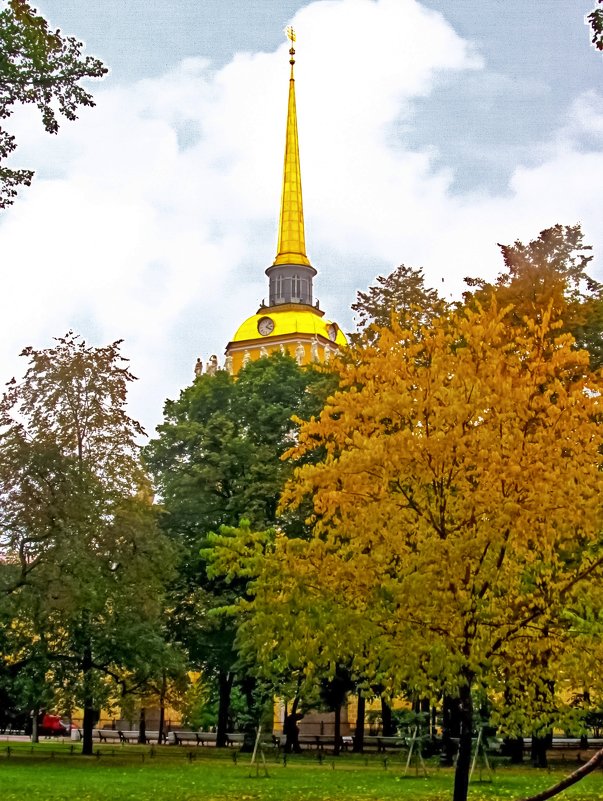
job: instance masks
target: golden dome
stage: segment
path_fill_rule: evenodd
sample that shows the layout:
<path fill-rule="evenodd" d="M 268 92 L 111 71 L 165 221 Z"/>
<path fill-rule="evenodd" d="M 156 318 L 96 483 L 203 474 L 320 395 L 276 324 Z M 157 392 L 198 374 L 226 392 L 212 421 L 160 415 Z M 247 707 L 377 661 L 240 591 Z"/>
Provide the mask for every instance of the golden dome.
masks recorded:
<path fill-rule="evenodd" d="M 305 340 L 309 337 L 319 336 L 325 340 L 334 342 L 338 346 L 347 346 L 347 339 L 337 324 L 325 319 L 318 313 L 307 307 L 293 308 L 289 304 L 286 309 L 267 308 L 246 319 L 238 328 L 232 340 L 232 344 L 252 340 L 259 344 L 273 345 L 278 343 L 279 338 L 294 339 L 297 334 L 302 335 Z"/>

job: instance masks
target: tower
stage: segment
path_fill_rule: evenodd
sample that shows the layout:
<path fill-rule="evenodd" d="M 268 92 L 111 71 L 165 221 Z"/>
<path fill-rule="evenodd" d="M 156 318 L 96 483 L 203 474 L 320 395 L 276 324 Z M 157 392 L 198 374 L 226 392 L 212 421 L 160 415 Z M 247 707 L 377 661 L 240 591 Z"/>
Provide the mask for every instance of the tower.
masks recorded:
<path fill-rule="evenodd" d="M 306 253 L 301 176 L 298 137 L 294 71 L 295 57 L 295 34 L 292 28 L 287 28 L 287 35 L 290 41 L 290 70 L 283 179 L 276 259 L 265 271 L 269 279 L 268 304 L 262 303 L 257 312 L 242 323 L 226 347 L 226 366 L 234 374 L 247 362 L 276 351 L 287 352 L 301 364 L 317 361 L 324 362 L 341 347 L 346 345 L 346 338 L 336 323 L 326 319 L 313 295 L 313 280 L 317 273 Z"/>

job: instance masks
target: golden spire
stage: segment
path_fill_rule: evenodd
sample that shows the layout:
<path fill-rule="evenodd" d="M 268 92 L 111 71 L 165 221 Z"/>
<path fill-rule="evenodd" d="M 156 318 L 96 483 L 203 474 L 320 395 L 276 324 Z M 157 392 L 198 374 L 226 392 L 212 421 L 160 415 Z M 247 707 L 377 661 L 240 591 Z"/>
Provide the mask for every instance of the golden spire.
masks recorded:
<path fill-rule="evenodd" d="M 295 51 L 293 45 L 296 39 L 293 29 L 289 26 L 285 32 L 291 43 L 290 54 L 291 72 L 290 76 L 283 183 L 280 216 L 277 255 L 273 265 L 287 264 L 302 265 L 310 265 L 305 249 L 305 240 L 303 208 L 296 111 L 294 75 L 293 69 Z"/>

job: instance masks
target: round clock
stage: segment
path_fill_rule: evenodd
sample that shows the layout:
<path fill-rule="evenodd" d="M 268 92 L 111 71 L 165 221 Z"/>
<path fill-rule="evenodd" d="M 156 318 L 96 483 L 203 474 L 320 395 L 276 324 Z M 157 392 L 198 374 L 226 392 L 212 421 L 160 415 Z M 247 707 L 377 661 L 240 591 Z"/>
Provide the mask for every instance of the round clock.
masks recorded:
<path fill-rule="evenodd" d="M 337 337 L 338 329 L 338 328 L 337 324 L 333 323 L 328 326 L 328 334 L 329 338 L 331 341 L 335 341 Z"/>
<path fill-rule="evenodd" d="M 258 332 L 263 336 L 267 336 L 271 334 L 274 330 L 275 325 L 273 320 L 269 317 L 262 317 L 258 322 Z"/>

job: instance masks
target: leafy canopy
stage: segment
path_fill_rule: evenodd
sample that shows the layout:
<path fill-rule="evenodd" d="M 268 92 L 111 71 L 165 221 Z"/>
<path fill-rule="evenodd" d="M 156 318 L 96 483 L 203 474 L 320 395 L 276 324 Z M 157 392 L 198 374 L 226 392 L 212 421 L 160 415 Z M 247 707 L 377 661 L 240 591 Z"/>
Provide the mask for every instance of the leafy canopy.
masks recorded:
<path fill-rule="evenodd" d="M 603 51 L 603 9 L 594 8 L 587 16 L 587 20 L 591 27 L 592 31 L 592 44 L 599 50 Z M 603 0 L 598 0 L 600 5 L 603 1 Z"/>
<path fill-rule="evenodd" d="M 293 416 L 305 418 L 320 410 L 327 376 L 310 369 L 301 369 L 290 357 L 276 354 L 250 363 L 234 379 L 225 371 L 201 376 L 174 401 L 166 401 L 165 420 L 157 429 L 158 435 L 145 450 L 145 459 L 152 471 L 166 511 L 164 523 L 174 535 L 194 539 L 197 548 L 201 539 L 210 531 L 218 531 L 221 525 L 236 526 L 245 517 L 255 526 L 268 526 L 274 524 L 280 491 L 291 468 L 279 458 L 296 440 L 298 428 Z"/>
<path fill-rule="evenodd" d="M 158 530 L 148 482 L 140 464 L 136 438 L 143 428 L 125 412 L 128 384 L 134 379 L 121 355 L 119 341 L 102 348 L 90 347 L 71 332 L 43 351 L 27 347 L 22 353 L 30 362 L 22 381 L 11 380 L 0 404 L 0 678 L 15 679 L 30 676 L 27 703 L 40 700 L 33 697 L 34 691 L 61 692 L 87 709 L 108 699 L 112 681 L 126 687 L 128 675 L 147 676 L 162 658 L 162 635 L 159 620 L 163 585 L 173 566 L 172 548 Z"/>
<path fill-rule="evenodd" d="M 240 659 L 235 648 L 236 620 L 222 613 L 245 595 L 249 574 L 224 577 L 210 566 L 225 544 L 245 517 L 258 527 L 274 526 L 279 495 L 292 467 L 279 457 L 296 442 L 299 425 L 293 416 L 308 417 L 320 410 L 330 376 L 308 368 L 300 368 L 292 358 L 278 354 L 249 363 L 234 379 L 225 371 L 202 375 L 175 400 L 166 402 L 164 422 L 157 428 L 158 435 L 145 450 L 145 460 L 152 472 L 163 504 L 162 527 L 179 546 L 181 559 L 178 580 L 171 586 L 171 636 L 186 645 L 193 667 L 203 669 L 205 680 L 217 677 L 223 709 L 235 675 L 240 683 L 246 682 L 251 672 L 249 663 Z M 303 527 L 298 517 L 279 521 L 281 525 L 300 531 Z"/>
<path fill-rule="evenodd" d="M 387 276 L 378 276 L 375 284 L 365 292 L 358 291 L 356 301 L 351 307 L 356 315 L 357 332 L 351 335 L 351 340 L 355 345 L 362 340 L 373 341 L 377 338 L 379 328 L 389 327 L 393 319 L 406 322 L 412 318 L 426 322 L 443 311 L 445 304 L 435 289 L 426 288 L 422 270 L 410 267 L 402 264 Z"/>
<path fill-rule="evenodd" d="M 560 333 L 549 312 L 518 327 L 508 327 L 506 309 L 457 309 L 429 323 L 382 329 L 377 344 L 358 349 L 355 359 L 340 364 L 340 390 L 329 399 L 319 419 L 305 423 L 290 456 L 300 461 L 320 447 L 323 459 L 298 467 L 280 502 L 287 509 L 311 500 L 314 536 L 309 540 L 279 538 L 253 588 L 244 634 L 269 672 L 273 661 L 286 659 L 310 672 L 342 662 L 350 664 L 354 675 L 395 694 L 405 686 L 428 698 L 443 692 L 463 698 L 465 752 L 458 771 L 468 770 L 471 741 L 470 687 L 480 687 L 500 696 L 507 680 L 535 688 L 544 686 L 540 655 L 573 648 L 564 613 L 579 587 L 601 573 L 603 506 L 599 424 L 603 378 L 589 371 L 587 352 L 576 350 L 571 336 Z M 521 693 L 523 709 L 542 716 L 543 692 Z M 457 798 L 462 798 L 467 775 L 460 778 Z M 523 665 L 516 675 L 506 670 L 510 664 Z"/>
<path fill-rule="evenodd" d="M 591 247 L 585 244 L 580 225 L 564 226 L 558 224 L 541 232 L 537 238 L 527 244 L 517 241 L 511 245 L 500 245 L 505 267 L 493 284 L 478 278 L 465 278 L 466 283 L 475 289 L 465 293 L 465 301 L 469 303 L 478 302 L 485 306 L 493 301 L 502 309 L 507 309 L 507 322 L 514 326 L 522 326 L 524 319 L 541 319 L 548 309 L 553 321 L 562 321 L 562 330 L 568 332 L 575 338 L 577 346 L 589 351 L 593 369 L 603 365 L 603 286 L 589 275 L 588 269 L 593 257 Z"/>
<path fill-rule="evenodd" d="M 94 106 L 92 97 L 82 84 L 82 79 L 101 77 L 108 71 L 99 60 L 82 54 L 83 44 L 72 37 L 65 37 L 59 30 L 51 31 L 47 22 L 26 0 L 0 0 L 0 121 L 11 116 L 14 105 L 33 104 L 39 109 L 45 130 L 50 133 L 57 133 L 59 126 L 57 111 L 68 120 L 76 120 L 78 106 Z M 33 175 L 32 170 L 14 169 L 1 164 L 16 148 L 16 138 L 0 127 L 0 209 L 13 203 L 19 185 L 30 185 Z"/>

